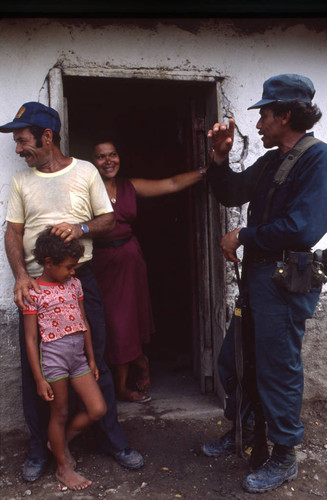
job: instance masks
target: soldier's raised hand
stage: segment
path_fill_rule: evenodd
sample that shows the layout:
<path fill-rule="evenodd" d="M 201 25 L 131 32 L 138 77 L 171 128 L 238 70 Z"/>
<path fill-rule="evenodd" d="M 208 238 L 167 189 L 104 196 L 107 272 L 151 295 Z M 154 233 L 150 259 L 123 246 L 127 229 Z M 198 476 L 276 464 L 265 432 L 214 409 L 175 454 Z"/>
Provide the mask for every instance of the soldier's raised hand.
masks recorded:
<path fill-rule="evenodd" d="M 211 156 L 214 161 L 219 164 L 226 160 L 231 149 L 233 144 L 234 137 L 235 123 L 233 119 L 229 119 L 228 125 L 224 123 L 220 124 L 219 123 L 215 123 L 212 128 L 208 131 L 207 135 L 210 140 L 211 138 L 211 147 L 212 149 Z"/>

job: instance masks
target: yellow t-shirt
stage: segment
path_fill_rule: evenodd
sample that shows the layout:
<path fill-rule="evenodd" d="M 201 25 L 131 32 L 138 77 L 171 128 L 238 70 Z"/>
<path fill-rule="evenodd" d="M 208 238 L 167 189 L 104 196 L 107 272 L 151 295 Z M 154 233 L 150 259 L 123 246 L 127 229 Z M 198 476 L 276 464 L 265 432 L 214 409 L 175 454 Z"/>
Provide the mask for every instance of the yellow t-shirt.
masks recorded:
<path fill-rule="evenodd" d="M 14 175 L 11 188 L 6 219 L 13 223 L 24 223 L 23 245 L 24 249 L 24 256 L 28 273 L 34 277 L 41 275 L 43 268 L 36 262 L 32 251 L 35 246 L 35 242 L 39 234 L 47 227 L 63 222 L 72 223 L 84 223 L 100 215 L 114 211 L 102 180 L 97 170 L 91 163 L 73 158 L 72 163 L 62 170 L 52 173 L 43 173 L 34 168 L 28 168 Z M 81 238 L 80 241 L 85 247 L 84 255 L 79 262 L 86 262 L 92 258 L 92 240 L 88 238 Z"/>

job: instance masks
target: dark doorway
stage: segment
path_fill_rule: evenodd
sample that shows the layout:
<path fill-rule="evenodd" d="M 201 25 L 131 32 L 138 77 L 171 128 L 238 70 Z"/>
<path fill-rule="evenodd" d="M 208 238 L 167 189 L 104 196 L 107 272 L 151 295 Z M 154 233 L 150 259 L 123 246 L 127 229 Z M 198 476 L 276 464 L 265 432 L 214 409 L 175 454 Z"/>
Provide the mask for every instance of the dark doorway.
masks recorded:
<path fill-rule="evenodd" d="M 91 160 L 90 154 L 92 143 L 99 133 L 106 132 L 107 137 L 116 143 L 121 157 L 121 173 L 128 177 L 163 178 L 198 167 L 194 155 L 194 111 L 204 117 L 208 88 L 212 89 L 213 84 L 154 80 L 71 77 L 65 76 L 64 81 L 64 95 L 67 99 L 70 155 Z M 198 192 L 205 189 L 202 184 L 184 192 L 155 199 L 138 200 L 138 217 L 135 232 L 140 241 L 147 264 L 150 287 L 156 327 L 149 350 L 152 359 L 172 361 L 175 368 L 191 367 L 197 357 L 198 345 L 195 305 L 197 300 L 196 267 L 197 254 L 196 241 L 195 204 L 199 201 Z"/>

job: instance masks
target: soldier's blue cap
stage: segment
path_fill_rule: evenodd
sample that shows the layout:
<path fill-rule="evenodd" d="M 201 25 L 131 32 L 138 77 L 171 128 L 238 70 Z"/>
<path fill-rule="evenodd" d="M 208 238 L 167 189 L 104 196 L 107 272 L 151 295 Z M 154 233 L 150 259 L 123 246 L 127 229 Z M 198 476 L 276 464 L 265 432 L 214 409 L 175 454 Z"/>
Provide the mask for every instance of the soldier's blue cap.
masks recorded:
<path fill-rule="evenodd" d="M 58 112 L 52 108 L 44 105 L 38 102 L 32 102 L 28 102 L 22 105 L 16 115 L 12 122 L 10 122 L 0 127 L 0 131 L 5 133 L 12 132 L 15 130 L 35 125 L 44 128 L 48 128 L 57 133 L 60 133 L 61 124 Z"/>
<path fill-rule="evenodd" d="M 274 76 L 265 81 L 263 85 L 263 90 L 262 99 L 255 104 L 250 106 L 248 109 L 253 109 L 260 108 L 268 104 L 276 102 L 288 102 L 296 100 L 301 101 L 310 105 L 315 94 L 315 90 L 312 81 L 308 78 L 304 76 L 296 74 L 282 74 L 280 75 Z"/>

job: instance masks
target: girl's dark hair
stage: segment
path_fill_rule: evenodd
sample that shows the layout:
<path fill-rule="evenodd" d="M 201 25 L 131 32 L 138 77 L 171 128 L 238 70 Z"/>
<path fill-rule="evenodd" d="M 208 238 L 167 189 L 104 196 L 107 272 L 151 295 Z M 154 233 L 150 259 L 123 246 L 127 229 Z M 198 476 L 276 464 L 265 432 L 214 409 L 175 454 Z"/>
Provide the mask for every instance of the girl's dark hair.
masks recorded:
<path fill-rule="evenodd" d="M 311 129 L 314 125 L 316 123 L 321 119 L 322 113 L 319 108 L 315 105 L 308 104 L 298 100 L 294 100 L 289 102 L 278 102 L 272 103 L 267 105 L 273 112 L 275 116 L 279 116 L 288 111 L 291 111 L 291 115 L 289 123 L 293 131 L 302 132 Z"/>
<path fill-rule="evenodd" d="M 38 126 L 34 125 L 29 127 L 32 134 L 36 140 L 36 147 L 38 148 L 42 147 L 42 136 L 45 129 L 45 128 Z M 60 148 L 60 137 L 59 133 L 52 131 L 53 133 L 53 143 L 56 147 Z"/>
<path fill-rule="evenodd" d="M 67 257 L 70 257 L 78 259 L 84 254 L 84 248 L 78 240 L 74 239 L 66 243 L 62 238 L 51 233 L 52 227 L 49 227 L 40 234 L 36 241 L 36 245 L 33 253 L 37 261 L 40 265 L 44 265 L 46 257 L 50 257 L 55 265 L 62 263 Z"/>

